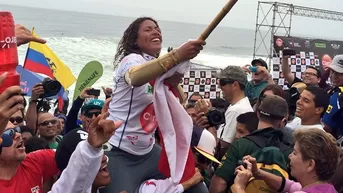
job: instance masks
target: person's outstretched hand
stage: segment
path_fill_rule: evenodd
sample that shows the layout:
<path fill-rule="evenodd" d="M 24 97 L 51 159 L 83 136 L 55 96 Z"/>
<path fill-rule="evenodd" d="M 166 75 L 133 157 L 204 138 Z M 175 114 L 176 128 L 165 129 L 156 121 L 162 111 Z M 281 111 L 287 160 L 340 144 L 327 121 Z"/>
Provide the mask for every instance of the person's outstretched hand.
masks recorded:
<path fill-rule="evenodd" d="M 205 41 L 199 40 L 191 40 L 187 42 L 183 44 L 183 45 L 176 49 L 177 56 L 180 62 L 192 59 L 198 55 L 203 48 L 203 47 L 206 43 Z"/>
<path fill-rule="evenodd" d="M 22 95 L 21 97 L 22 91 L 22 89 L 18 86 L 13 86 L 6 88 L 0 95 L 0 136 L 6 128 L 10 118 L 15 113 L 19 110 L 25 109 L 24 108 L 24 99 Z M 0 75 L 0 86 L 1 86 L 3 82 L 7 77 L 8 73 L 6 72 Z"/>
<path fill-rule="evenodd" d="M 46 40 L 39 38 L 35 37 L 31 32 L 31 31 L 24 27 L 23 25 L 17 24 L 15 27 L 15 34 L 17 41 L 17 46 L 18 46 L 29 43 L 31 41 L 44 44 L 46 43 Z"/>
<path fill-rule="evenodd" d="M 89 144 L 96 148 L 100 148 L 105 143 L 109 140 L 114 133 L 117 128 L 123 123 L 120 121 L 115 122 L 111 120 L 106 120 L 106 119 L 109 115 L 108 108 L 109 110 L 109 104 L 111 100 L 106 100 L 104 106 L 100 115 L 90 124 L 88 134 L 88 139 L 87 139 Z"/>
<path fill-rule="evenodd" d="M 103 93 L 104 93 L 106 97 L 110 97 L 112 95 L 113 91 L 113 89 L 106 87 L 102 86 L 101 89 L 102 87 Z"/>

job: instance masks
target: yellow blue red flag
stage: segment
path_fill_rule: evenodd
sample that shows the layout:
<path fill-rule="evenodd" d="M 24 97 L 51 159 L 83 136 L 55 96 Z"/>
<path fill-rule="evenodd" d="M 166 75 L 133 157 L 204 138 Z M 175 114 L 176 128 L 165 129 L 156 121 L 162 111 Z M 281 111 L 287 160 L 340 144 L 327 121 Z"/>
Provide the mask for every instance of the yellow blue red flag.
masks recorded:
<path fill-rule="evenodd" d="M 76 79 L 67 65 L 65 65 L 47 45 L 34 42 L 30 42 L 27 52 L 26 58 L 24 64 L 24 68 L 33 72 L 40 73 L 55 79 L 59 81 L 64 88 L 65 89 L 69 88 L 76 80 Z M 35 33 L 32 29 L 32 34 L 36 37 L 40 37 Z"/>

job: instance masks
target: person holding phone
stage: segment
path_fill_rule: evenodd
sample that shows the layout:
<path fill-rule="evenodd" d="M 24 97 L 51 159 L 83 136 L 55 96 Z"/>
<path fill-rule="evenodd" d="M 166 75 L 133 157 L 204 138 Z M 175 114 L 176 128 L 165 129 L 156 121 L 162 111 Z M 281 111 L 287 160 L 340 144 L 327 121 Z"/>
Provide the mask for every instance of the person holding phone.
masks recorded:
<path fill-rule="evenodd" d="M 95 92 L 93 88 L 85 88 L 73 103 L 71 108 L 68 113 L 67 118 L 65 122 L 65 129 L 64 134 L 66 134 L 70 131 L 81 127 L 85 129 L 87 129 L 92 119 L 93 121 L 93 116 L 98 116 L 104 103 L 104 101 L 96 99 L 100 94 L 100 90 Z M 81 115 L 80 117 L 82 124 L 80 125 L 77 124 L 78 117 L 80 109 L 81 109 Z M 91 94 L 96 94 L 94 95 L 89 95 Z"/>
<path fill-rule="evenodd" d="M 108 193 L 119 192 L 124 190 L 131 193 L 145 180 L 150 179 L 159 179 L 164 178 L 160 173 L 157 167 L 160 156 L 161 148 L 155 144 L 155 129 L 158 127 L 153 105 L 153 81 L 158 77 L 180 63 L 195 58 L 206 43 L 200 40 L 192 40 L 185 43 L 178 48 L 172 50 L 166 54 L 160 56 L 162 45 L 162 35 L 158 24 L 154 19 L 147 17 L 141 17 L 132 22 L 125 31 L 123 36 L 119 43 L 115 58 L 116 70 L 114 78 L 115 84 L 109 110 L 110 114 L 109 119 L 114 120 L 120 120 L 124 123 L 117 129 L 115 133 L 109 141 L 112 150 L 106 153 L 109 158 L 108 168 L 110 172 L 112 181 L 107 187 L 101 190 L 102 193 Z M 165 81 L 180 99 L 184 99 L 182 88 L 178 86 L 183 75 L 176 72 L 174 75 L 167 79 Z"/>
<path fill-rule="evenodd" d="M 274 82 L 271 75 L 268 70 L 268 66 L 266 62 L 262 59 L 256 59 L 251 62 L 251 65 L 246 65 L 242 67 L 247 73 L 251 73 L 252 74 L 252 78 L 247 84 L 245 88 L 245 94 L 249 99 L 250 102 L 254 104 L 257 100 L 259 96 L 261 91 L 269 84 L 274 84 Z"/>
<path fill-rule="evenodd" d="M 318 82 L 319 83 L 321 78 L 321 74 L 320 70 L 313 66 L 309 66 L 302 74 L 301 80 L 300 78 L 295 76 L 290 70 L 288 59 L 293 55 L 296 55 L 295 50 L 289 49 L 285 49 L 284 51 L 283 49 L 282 66 L 282 72 L 286 81 L 287 81 L 290 87 L 292 87 L 292 85 L 299 82 L 303 82 L 304 83 L 308 86 L 318 86 Z M 303 64 L 303 60 L 302 59 L 301 64 Z"/>

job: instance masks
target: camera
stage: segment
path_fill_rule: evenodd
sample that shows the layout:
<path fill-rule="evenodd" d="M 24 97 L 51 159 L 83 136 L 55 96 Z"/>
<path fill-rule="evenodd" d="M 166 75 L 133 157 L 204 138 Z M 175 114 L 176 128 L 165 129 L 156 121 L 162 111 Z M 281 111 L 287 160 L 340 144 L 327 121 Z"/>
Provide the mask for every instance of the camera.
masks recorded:
<path fill-rule="evenodd" d="M 225 113 L 221 111 L 214 108 L 213 108 L 211 109 L 210 109 L 206 115 L 210 126 L 217 126 L 225 123 Z"/>
<path fill-rule="evenodd" d="M 44 94 L 41 95 L 40 98 L 44 98 L 53 96 L 57 95 L 62 87 L 62 86 L 59 81 L 51 79 L 52 78 L 46 78 L 42 81 L 41 85 L 42 84 L 44 90 Z"/>

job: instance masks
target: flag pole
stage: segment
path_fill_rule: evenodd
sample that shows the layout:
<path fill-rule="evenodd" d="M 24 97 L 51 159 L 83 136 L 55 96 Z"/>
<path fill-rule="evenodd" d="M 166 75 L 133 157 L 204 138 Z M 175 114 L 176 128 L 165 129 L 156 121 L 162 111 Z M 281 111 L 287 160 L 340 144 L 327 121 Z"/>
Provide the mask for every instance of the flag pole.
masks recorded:
<path fill-rule="evenodd" d="M 222 9 L 212 21 L 203 32 L 198 39 L 199 40 L 206 40 L 208 37 L 217 26 L 232 8 L 236 3 L 239 0 L 229 0 L 229 1 Z"/>
<path fill-rule="evenodd" d="M 29 48 L 31 43 L 30 42 L 27 48 L 27 50 L 25 56 L 24 62 L 20 75 L 20 80 L 22 80 L 24 70 L 27 58 Z M 34 28 L 33 26 L 31 33 L 33 33 Z"/>
<path fill-rule="evenodd" d="M 29 42 L 25 56 L 23 67 L 22 72 L 21 70 L 20 78 L 22 76 L 25 66 L 28 54 L 28 51 L 30 47 L 31 42 Z M 34 29 L 34 28 L 33 26 L 31 33 L 33 33 Z"/>

